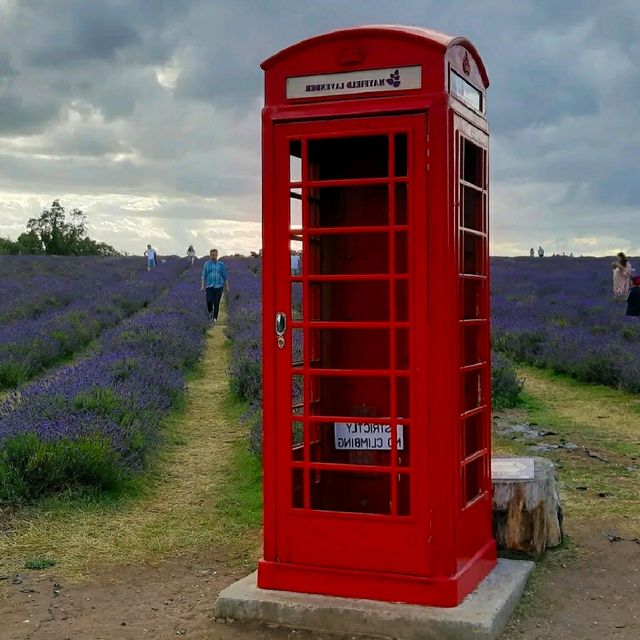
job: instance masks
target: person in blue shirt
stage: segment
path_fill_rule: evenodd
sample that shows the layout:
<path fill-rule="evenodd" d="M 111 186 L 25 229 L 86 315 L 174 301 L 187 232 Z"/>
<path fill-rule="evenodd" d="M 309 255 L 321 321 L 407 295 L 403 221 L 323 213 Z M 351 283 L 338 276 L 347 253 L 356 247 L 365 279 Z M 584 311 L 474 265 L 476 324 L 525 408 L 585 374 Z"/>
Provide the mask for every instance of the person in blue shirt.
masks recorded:
<path fill-rule="evenodd" d="M 204 264 L 201 281 L 201 290 L 206 291 L 206 302 L 210 320 L 214 325 L 217 321 L 221 299 L 224 290 L 228 295 L 229 289 L 229 282 L 226 268 L 223 262 L 218 259 L 218 253 L 217 249 L 211 249 L 210 254 L 210 259 Z"/>

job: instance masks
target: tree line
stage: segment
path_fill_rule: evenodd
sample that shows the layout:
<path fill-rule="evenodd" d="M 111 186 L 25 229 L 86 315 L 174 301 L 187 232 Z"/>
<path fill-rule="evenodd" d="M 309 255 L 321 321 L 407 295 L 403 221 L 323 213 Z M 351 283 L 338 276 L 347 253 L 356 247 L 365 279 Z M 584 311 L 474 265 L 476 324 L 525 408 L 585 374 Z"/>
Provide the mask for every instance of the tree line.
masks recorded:
<path fill-rule="evenodd" d="M 113 256 L 119 255 L 118 251 L 108 244 L 91 239 L 87 234 L 86 226 L 87 216 L 81 209 L 73 209 L 68 216 L 57 198 L 48 209 L 44 209 L 39 217 L 29 219 L 26 230 L 14 241 L 7 238 L 0 238 L 0 254 L 10 254 L 14 255 L 23 254 L 60 255 L 90 255 Z"/>

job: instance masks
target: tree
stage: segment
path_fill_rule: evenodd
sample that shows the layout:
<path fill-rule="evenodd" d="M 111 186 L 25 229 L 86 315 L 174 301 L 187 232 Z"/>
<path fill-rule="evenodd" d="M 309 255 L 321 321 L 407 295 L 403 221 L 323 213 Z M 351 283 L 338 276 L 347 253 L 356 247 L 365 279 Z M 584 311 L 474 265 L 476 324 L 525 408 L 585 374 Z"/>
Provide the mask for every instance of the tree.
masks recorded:
<path fill-rule="evenodd" d="M 105 243 L 98 243 L 86 236 L 86 215 L 81 209 L 73 209 L 70 213 L 70 220 L 67 221 L 65 209 L 56 198 L 49 209 L 44 209 L 39 218 L 30 218 L 27 224 L 28 233 L 21 235 L 19 239 L 24 237 L 25 242 L 34 250 L 24 251 L 30 253 L 41 253 L 60 255 L 119 255 L 115 249 Z"/>
<path fill-rule="evenodd" d="M 15 255 L 20 252 L 20 248 L 18 242 L 13 241 L 7 238 L 0 238 L 0 255 Z"/>
<path fill-rule="evenodd" d="M 17 243 L 19 248 L 19 252 L 26 254 L 40 254 L 44 253 L 44 248 L 40 238 L 35 231 L 31 231 L 27 232 L 23 232 L 18 238 Z"/>

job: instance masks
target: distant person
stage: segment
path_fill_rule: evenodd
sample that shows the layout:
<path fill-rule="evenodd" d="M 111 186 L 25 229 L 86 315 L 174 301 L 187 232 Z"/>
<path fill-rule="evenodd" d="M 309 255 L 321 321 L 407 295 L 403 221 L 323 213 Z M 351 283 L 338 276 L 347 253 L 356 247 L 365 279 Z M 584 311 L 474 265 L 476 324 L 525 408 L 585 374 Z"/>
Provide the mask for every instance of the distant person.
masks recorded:
<path fill-rule="evenodd" d="M 204 263 L 201 281 L 201 290 L 206 291 L 206 302 L 210 320 L 212 324 L 216 324 L 218 316 L 220 303 L 222 297 L 223 291 L 229 292 L 229 283 L 226 268 L 223 262 L 218 260 L 218 253 L 217 249 L 210 249 L 210 259 Z"/>
<path fill-rule="evenodd" d="M 190 262 L 191 267 L 194 263 L 195 257 L 196 257 L 196 253 L 192 245 L 189 245 L 187 252 L 187 256 Z"/>
<path fill-rule="evenodd" d="M 633 286 L 630 290 L 626 299 L 627 303 L 626 316 L 640 316 L 640 276 L 635 276 L 632 280 Z"/>
<path fill-rule="evenodd" d="M 619 252 L 617 255 L 618 260 L 612 263 L 612 274 L 613 294 L 615 298 L 626 298 L 629 292 L 630 283 L 630 279 L 632 272 L 632 267 L 624 252 Z"/>
<path fill-rule="evenodd" d="M 147 260 L 147 271 L 149 271 L 157 266 L 157 253 L 155 249 L 149 244 L 148 244 L 144 254 Z"/>
<path fill-rule="evenodd" d="M 301 261 L 300 256 L 293 252 L 291 254 L 291 275 L 295 276 L 300 275 L 301 271 Z"/>
<path fill-rule="evenodd" d="M 530 250 L 530 257 L 534 257 L 535 255 L 535 251 L 533 247 Z"/>
<path fill-rule="evenodd" d="M 543 246 L 539 246 L 538 251 L 538 257 L 540 258 L 544 257 L 544 251 L 542 247 Z"/>

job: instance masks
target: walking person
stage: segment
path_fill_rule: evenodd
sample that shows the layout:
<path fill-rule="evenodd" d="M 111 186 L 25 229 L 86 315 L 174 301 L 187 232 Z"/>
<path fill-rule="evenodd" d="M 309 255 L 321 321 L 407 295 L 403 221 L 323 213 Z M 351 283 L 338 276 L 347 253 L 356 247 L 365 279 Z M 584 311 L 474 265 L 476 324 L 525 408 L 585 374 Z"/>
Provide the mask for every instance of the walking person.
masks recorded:
<path fill-rule="evenodd" d="M 299 255 L 292 251 L 291 254 L 291 275 L 298 276 L 301 272 L 301 260 Z"/>
<path fill-rule="evenodd" d="M 201 282 L 201 290 L 206 291 L 206 301 L 209 318 L 213 324 L 216 324 L 218 316 L 220 303 L 222 297 L 223 291 L 229 292 L 229 282 L 226 268 L 223 262 L 218 259 L 218 253 L 217 249 L 210 249 L 210 259 L 204 263 Z"/>
<path fill-rule="evenodd" d="M 540 245 L 538 249 L 538 257 L 540 258 L 544 257 L 544 250 L 541 245 Z"/>
<path fill-rule="evenodd" d="M 626 299 L 627 303 L 626 316 L 640 316 L 640 276 L 635 276 L 632 280 L 633 286 L 630 290 Z"/>
<path fill-rule="evenodd" d="M 613 292 L 614 298 L 619 298 L 626 299 L 629 292 L 630 284 L 630 279 L 632 271 L 632 267 L 624 252 L 619 252 L 617 255 L 618 260 L 611 265 L 613 270 L 612 275 Z"/>
<path fill-rule="evenodd" d="M 190 262 L 190 266 L 194 265 L 195 256 L 196 258 L 196 253 L 192 245 L 189 245 L 187 252 L 187 256 Z"/>
<path fill-rule="evenodd" d="M 149 271 L 157 266 L 157 255 L 156 251 L 151 244 L 148 244 L 144 254 L 147 260 L 147 271 Z"/>

